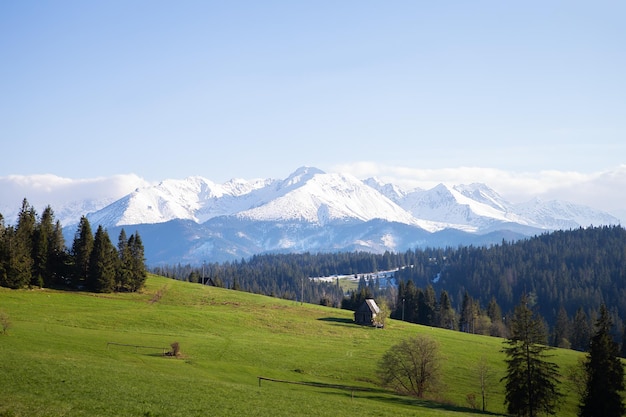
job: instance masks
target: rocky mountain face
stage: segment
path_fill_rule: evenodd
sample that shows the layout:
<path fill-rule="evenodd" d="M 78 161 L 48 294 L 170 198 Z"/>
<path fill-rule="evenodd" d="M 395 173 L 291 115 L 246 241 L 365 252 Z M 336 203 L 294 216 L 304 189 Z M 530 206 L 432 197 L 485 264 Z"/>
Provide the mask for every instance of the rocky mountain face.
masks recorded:
<path fill-rule="evenodd" d="M 220 185 L 201 177 L 192 177 L 182 180 L 166 180 L 155 186 L 140 188 L 107 206 L 88 215 L 92 227 L 100 223 L 107 228 L 113 239 L 122 227 L 129 233 L 139 231 L 145 244 L 148 265 L 180 263 L 196 264 L 245 258 L 256 253 L 306 251 L 400 251 L 429 246 L 485 245 L 518 239 L 552 230 L 620 223 L 614 216 L 590 208 L 561 201 L 541 201 L 536 199 L 523 204 L 511 204 L 485 184 L 451 185 L 440 184 L 429 190 L 404 190 L 392 184 L 384 184 L 375 179 L 361 180 L 346 174 L 326 173 L 316 168 L 301 167 L 284 180 L 232 180 Z"/>

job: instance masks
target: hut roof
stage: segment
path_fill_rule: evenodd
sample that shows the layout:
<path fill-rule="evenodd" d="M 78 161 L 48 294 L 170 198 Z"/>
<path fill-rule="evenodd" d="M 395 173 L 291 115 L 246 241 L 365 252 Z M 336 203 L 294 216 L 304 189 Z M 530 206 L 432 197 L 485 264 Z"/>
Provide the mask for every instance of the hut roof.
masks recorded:
<path fill-rule="evenodd" d="M 379 308 L 374 300 L 375 299 L 366 299 L 365 302 L 369 308 L 372 313 L 377 314 L 380 312 L 380 308 Z"/>

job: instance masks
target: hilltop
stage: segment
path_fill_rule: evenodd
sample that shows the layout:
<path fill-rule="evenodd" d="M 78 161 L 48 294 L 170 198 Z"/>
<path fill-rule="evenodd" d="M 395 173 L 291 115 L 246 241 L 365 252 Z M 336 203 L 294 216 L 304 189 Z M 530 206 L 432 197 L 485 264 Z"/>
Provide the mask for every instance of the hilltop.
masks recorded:
<path fill-rule="evenodd" d="M 305 416 L 364 415 L 397 416 L 420 414 L 426 416 L 461 416 L 482 415 L 467 408 L 466 395 L 478 390 L 474 366 L 480 355 L 486 355 L 494 376 L 487 409 L 496 413 L 503 413 L 503 399 L 499 380 L 504 371 L 501 339 L 430 328 L 391 320 L 389 327 L 383 330 L 352 325 L 352 312 L 150 276 L 143 293 L 97 295 L 79 292 L 62 292 L 51 290 L 8 290 L 0 287 L 0 310 L 13 322 L 8 335 L 0 337 L 0 354 L 3 358 L 0 376 L 4 400 L 0 407 L 0 414 L 18 416 L 46 415 L 99 416 L 180 416 L 209 415 Z M 445 358 L 444 369 L 446 387 L 434 402 L 396 396 L 376 384 L 376 362 L 390 346 L 414 333 L 428 333 L 438 340 Z M 576 401 L 572 385 L 565 380 L 561 389 L 568 395 L 559 415 L 574 416 Z M 557 350 L 555 358 L 564 373 L 582 355 L 574 351 Z M 265 382 L 259 384 L 258 376 L 293 381 L 316 382 L 316 387 Z M 178 359 L 163 357 L 161 349 L 176 341 L 180 343 L 182 357 Z M 108 341 L 133 346 L 107 345 Z"/>

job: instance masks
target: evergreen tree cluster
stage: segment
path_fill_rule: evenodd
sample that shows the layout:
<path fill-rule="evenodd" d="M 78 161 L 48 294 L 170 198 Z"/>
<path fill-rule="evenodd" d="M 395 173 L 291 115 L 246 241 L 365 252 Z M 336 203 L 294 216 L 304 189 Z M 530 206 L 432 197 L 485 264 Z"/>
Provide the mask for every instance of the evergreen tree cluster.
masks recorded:
<path fill-rule="evenodd" d="M 529 300 L 524 294 L 519 304 L 515 309 L 510 321 L 510 336 L 505 342 L 504 352 L 506 356 L 507 372 L 502 379 L 505 383 L 505 404 L 510 415 L 521 416 L 556 415 L 563 396 L 559 390 L 560 380 L 559 366 L 551 361 L 548 352 L 554 348 L 546 345 L 547 337 L 542 319 L 529 306 Z M 619 347 L 611 334 L 612 323 L 607 307 L 602 303 L 588 344 L 589 348 L 585 359 L 576 375 L 574 382 L 580 386 L 579 396 L 578 417 L 616 417 L 623 416 L 626 412 L 623 400 L 623 393 L 625 389 L 624 376 L 624 366 L 619 356 Z"/>
<path fill-rule="evenodd" d="M 121 291 L 136 291 L 142 287 L 147 277 L 143 244 L 137 232 L 127 239 L 124 230 L 121 231 L 117 249 L 113 246 L 106 230 L 99 226 L 94 236 L 87 218 L 82 216 L 71 250 L 66 247 L 60 222 L 55 220 L 53 211 L 48 205 L 39 218 L 33 207 L 24 199 L 15 226 L 6 226 L 2 215 L 0 213 L 0 286 L 12 288 L 37 287 L 62 287 L 85 288 L 92 291 L 104 292 Z"/>
<path fill-rule="evenodd" d="M 594 321 L 602 304 L 607 305 L 614 326 L 611 332 L 617 339 L 622 332 L 622 317 L 626 317 L 626 230 L 620 226 L 605 226 L 547 233 L 533 238 L 512 243 L 504 243 L 490 247 L 463 247 L 446 252 L 446 259 L 441 271 L 440 284 L 460 300 L 465 291 L 475 297 L 480 305 L 487 305 L 494 296 L 504 313 L 513 311 L 515 300 L 526 294 L 530 304 L 552 329 L 552 336 L 548 342 L 555 346 L 586 350 Z"/>

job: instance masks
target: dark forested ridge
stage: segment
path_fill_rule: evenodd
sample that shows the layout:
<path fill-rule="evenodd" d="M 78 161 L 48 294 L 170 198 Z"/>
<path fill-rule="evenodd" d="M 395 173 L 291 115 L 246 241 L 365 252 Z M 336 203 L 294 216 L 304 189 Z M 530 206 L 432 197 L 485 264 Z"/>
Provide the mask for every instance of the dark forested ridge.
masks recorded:
<path fill-rule="evenodd" d="M 446 252 L 446 259 L 442 264 L 439 285 L 459 297 L 465 290 L 486 306 L 491 297 L 495 297 L 503 311 L 511 311 L 524 292 L 529 295 L 541 315 L 550 323 L 555 323 L 561 305 L 572 318 L 581 307 L 590 317 L 605 303 L 613 315 L 626 316 L 626 230 L 619 226 L 607 227 L 596 227 L 566 231 L 557 231 L 514 243 L 505 243 L 488 248 L 464 247 Z"/>
<path fill-rule="evenodd" d="M 161 267 L 154 271 L 173 278 L 199 280 L 200 274 L 223 286 L 290 299 L 350 307 L 362 296 L 385 298 L 392 311 L 392 317 L 433 325 L 441 325 L 441 301 L 451 306 L 456 315 L 452 325 L 449 312 L 446 326 L 466 331 L 489 333 L 485 328 L 502 318 L 504 322 L 523 294 L 551 328 L 553 343 L 584 349 L 596 312 L 605 303 L 612 315 L 616 336 L 622 332 L 622 318 L 626 317 L 626 230 L 620 226 L 605 226 L 553 232 L 514 242 L 506 242 L 488 247 L 467 247 L 411 250 L 401 253 L 374 254 L 363 252 L 348 253 L 259 255 L 237 262 L 205 264 L 201 270 L 182 266 Z M 395 276 L 400 284 L 398 288 L 379 288 L 372 282 L 360 286 L 356 294 L 344 294 L 335 283 L 313 283 L 307 277 L 360 274 L 397 269 Z M 493 323 L 470 324 L 482 318 Z M 419 302 L 428 304 L 426 309 Z"/>

